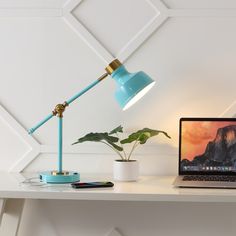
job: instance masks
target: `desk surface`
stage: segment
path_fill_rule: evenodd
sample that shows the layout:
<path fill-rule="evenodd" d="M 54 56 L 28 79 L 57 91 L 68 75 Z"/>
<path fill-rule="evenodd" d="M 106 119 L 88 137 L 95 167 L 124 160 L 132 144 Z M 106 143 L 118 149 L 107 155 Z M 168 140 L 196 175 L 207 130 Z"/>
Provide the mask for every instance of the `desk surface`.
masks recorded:
<path fill-rule="evenodd" d="M 157 201 L 164 202 L 162 201 L 181 202 L 236 202 L 236 190 L 230 189 L 188 189 L 176 188 L 172 186 L 175 176 L 143 176 L 136 182 L 117 182 L 113 181 L 115 185 L 113 188 L 91 189 L 73 189 L 69 184 L 59 185 L 47 185 L 33 186 L 30 184 L 21 183 L 27 178 L 37 176 L 37 174 L 28 173 L 26 174 L 0 172 L 0 198 L 14 198 L 37 199 L 50 199 L 85 200 L 133 201 Z M 86 181 L 111 180 L 111 178 L 98 177 L 96 178 L 83 178 L 83 175 L 81 181 Z"/>

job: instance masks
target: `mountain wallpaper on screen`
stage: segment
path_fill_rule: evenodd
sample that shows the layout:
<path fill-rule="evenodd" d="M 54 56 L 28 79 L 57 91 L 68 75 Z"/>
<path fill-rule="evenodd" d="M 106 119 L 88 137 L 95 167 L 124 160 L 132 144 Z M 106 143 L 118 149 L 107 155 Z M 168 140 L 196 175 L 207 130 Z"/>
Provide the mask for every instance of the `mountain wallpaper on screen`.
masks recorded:
<path fill-rule="evenodd" d="M 236 167 L 236 125 L 229 125 L 224 127 L 218 128 L 216 134 L 215 138 L 208 142 L 205 149 L 204 153 L 197 155 L 191 159 L 186 158 L 182 159 L 181 163 L 181 167 L 186 166 L 227 166 Z"/>

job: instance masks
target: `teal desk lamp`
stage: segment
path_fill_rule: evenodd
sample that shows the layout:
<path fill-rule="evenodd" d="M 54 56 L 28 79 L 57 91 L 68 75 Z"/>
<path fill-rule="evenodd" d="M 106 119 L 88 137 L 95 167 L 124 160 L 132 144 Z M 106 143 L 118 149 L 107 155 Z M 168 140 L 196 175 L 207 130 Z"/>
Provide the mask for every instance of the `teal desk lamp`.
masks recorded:
<path fill-rule="evenodd" d="M 116 99 L 123 110 L 127 109 L 140 99 L 144 94 L 148 92 L 155 83 L 148 75 L 141 71 L 136 73 L 129 73 L 117 58 L 105 68 L 106 73 L 99 77 L 96 81 L 92 83 L 80 92 L 62 104 L 57 104 L 53 111 L 44 119 L 35 126 L 29 130 L 29 134 L 33 134 L 38 128 L 48 121 L 54 116 L 58 116 L 58 168 L 54 171 L 48 171 L 39 173 L 41 181 L 48 183 L 69 183 L 81 180 L 80 179 L 80 174 L 75 171 L 63 171 L 62 162 L 62 148 L 63 140 L 62 136 L 63 132 L 63 114 L 66 107 L 74 101 L 92 88 L 99 83 L 109 75 L 116 81 L 117 87 L 115 94 Z"/>

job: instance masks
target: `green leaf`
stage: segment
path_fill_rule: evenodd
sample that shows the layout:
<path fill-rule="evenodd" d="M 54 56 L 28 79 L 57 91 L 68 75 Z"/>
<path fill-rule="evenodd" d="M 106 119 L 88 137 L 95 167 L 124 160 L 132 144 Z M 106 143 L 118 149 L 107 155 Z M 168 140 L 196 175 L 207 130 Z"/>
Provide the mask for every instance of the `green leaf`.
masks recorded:
<path fill-rule="evenodd" d="M 109 135 L 120 132 L 121 133 L 123 133 L 123 127 L 121 125 L 117 127 L 111 131 L 110 131 Z"/>
<path fill-rule="evenodd" d="M 139 141 L 140 144 L 142 144 L 146 143 L 148 139 L 161 133 L 165 135 L 166 137 L 171 138 L 166 132 L 158 130 L 154 130 L 147 128 L 143 128 L 145 129 L 140 130 L 129 135 L 128 138 L 124 139 L 119 142 L 122 144 L 131 143 L 135 141 Z"/>
<path fill-rule="evenodd" d="M 106 141 L 111 145 L 115 148 L 115 149 L 119 151 L 123 151 L 123 148 L 117 145 L 116 144 L 109 141 Z"/>
<path fill-rule="evenodd" d="M 74 143 L 72 145 L 89 141 L 92 142 L 106 142 L 112 146 L 114 148 L 119 151 L 123 151 L 123 148 L 115 144 L 115 143 L 119 141 L 120 140 L 116 137 L 110 136 L 107 132 L 105 133 L 90 133 L 86 135 L 85 136 L 80 138 Z"/>

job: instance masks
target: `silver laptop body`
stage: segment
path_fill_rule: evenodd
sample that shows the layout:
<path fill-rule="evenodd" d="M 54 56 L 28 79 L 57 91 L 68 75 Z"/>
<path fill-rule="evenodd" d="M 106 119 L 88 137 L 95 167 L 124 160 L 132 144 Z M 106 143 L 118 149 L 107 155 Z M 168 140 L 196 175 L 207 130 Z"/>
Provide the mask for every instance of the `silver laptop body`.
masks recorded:
<path fill-rule="evenodd" d="M 181 118 L 179 124 L 179 176 L 177 176 L 173 184 L 177 187 L 219 188 L 236 188 L 236 118 Z"/>

